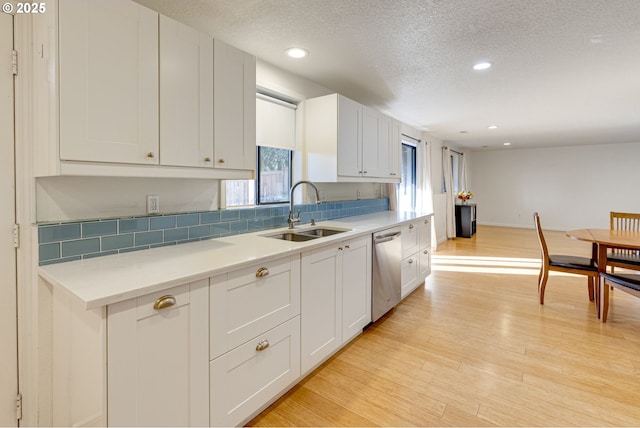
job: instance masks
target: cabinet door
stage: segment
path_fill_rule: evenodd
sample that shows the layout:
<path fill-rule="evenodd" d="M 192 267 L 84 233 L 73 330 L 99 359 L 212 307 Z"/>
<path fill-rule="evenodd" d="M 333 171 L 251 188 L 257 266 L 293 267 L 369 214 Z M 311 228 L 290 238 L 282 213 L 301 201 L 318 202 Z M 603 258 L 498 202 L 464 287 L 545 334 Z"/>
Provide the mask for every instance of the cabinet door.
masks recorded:
<path fill-rule="evenodd" d="M 247 419 L 262 406 L 298 379 L 300 375 L 300 318 L 296 317 L 266 332 L 212 361 L 210 367 L 211 403 L 211 426 L 237 426 Z"/>
<path fill-rule="evenodd" d="M 419 223 L 418 222 L 402 225 L 401 232 L 402 259 L 406 258 L 415 253 L 419 250 L 419 240 L 418 229 L 415 225 Z"/>
<path fill-rule="evenodd" d="M 256 87 L 256 61 L 255 57 L 239 50 L 219 40 L 214 40 L 214 168 L 255 170 L 256 158 L 256 105 L 255 101 Z"/>
<path fill-rule="evenodd" d="M 367 236 L 354 241 L 347 242 L 344 246 L 342 266 L 343 326 L 343 343 L 347 341 L 361 333 L 363 328 L 371 322 L 371 272 L 372 248 L 371 237 Z"/>
<path fill-rule="evenodd" d="M 107 308 L 108 348 L 108 426 L 205 426 L 209 424 L 209 400 L 208 297 L 208 279 L 195 282 L 112 305 Z M 164 296 L 171 296 L 175 301 L 175 305 L 161 309 L 154 309 L 154 303 Z"/>
<path fill-rule="evenodd" d="M 303 253 L 301 261 L 301 366 L 303 375 L 311 370 L 338 349 L 342 342 L 342 299 L 341 278 L 342 260 L 338 247 L 331 245 L 331 246 Z"/>
<path fill-rule="evenodd" d="M 213 153 L 213 38 L 163 15 L 160 15 L 160 161 L 162 165 L 181 166 L 212 167 Z"/>
<path fill-rule="evenodd" d="M 401 298 L 403 299 L 420 284 L 418 273 L 419 273 L 419 253 L 415 253 L 402 260 L 401 273 Z"/>
<path fill-rule="evenodd" d="M 354 177 L 360 177 L 362 169 L 361 147 L 362 137 L 361 131 L 362 123 L 362 105 L 342 96 L 337 97 L 338 102 L 337 111 L 338 116 L 337 155 L 337 163 L 338 175 Z"/>
<path fill-rule="evenodd" d="M 67 160 L 146 164 L 158 164 L 159 127 L 158 116 L 158 13 L 129 1 L 95 0 L 88 1 L 60 0 L 59 8 L 60 159 Z"/>
<path fill-rule="evenodd" d="M 429 248 L 422 248 L 419 253 L 419 283 L 422 283 L 431 272 L 431 257 Z"/>
<path fill-rule="evenodd" d="M 381 160 L 380 152 L 379 122 L 380 116 L 378 112 L 368 107 L 363 106 L 362 121 L 362 146 L 361 150 L 362 154 L 362 168 L 361 173 L 363 177 L 381 177 L 381 172 L 380 164 Z M 386 156 L 386 147 L 384 155 Z"/>
<path fill-rule="evenodd" d="M 401 176 L 401 155 L 400 157 L 401 149 L 401 135 L 400 122 L 393 120 L 391 122 L 388 157 L 389 161 L 388 165 L 389 169 L 389 176 L 400 180 Z"/>

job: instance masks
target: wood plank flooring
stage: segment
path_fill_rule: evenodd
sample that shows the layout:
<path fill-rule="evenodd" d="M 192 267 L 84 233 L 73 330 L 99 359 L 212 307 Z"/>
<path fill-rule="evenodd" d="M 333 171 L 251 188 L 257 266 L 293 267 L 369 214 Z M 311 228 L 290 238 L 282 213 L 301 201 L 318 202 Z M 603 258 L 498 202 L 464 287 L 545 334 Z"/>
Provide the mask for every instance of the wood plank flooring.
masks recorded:
<path fill-rule="evenodd" d="M 588 300 L 586 278 L 551 274 L 543 307 L 538 304 L 536 284 L 539 266 L 539 250 L 534 229 L 516 229 L 480 226 L 474 238 L 450 240 L 440 245 L 433 258 L 433 270 L 426 283 L 380 320 L 249 423 L 253 426 L 640 426 L 640 299 L 616 290 L 612 295 L 608 321 L 604 325 L 597 320 L 593 303 Z M 590 255 L 590 245 L 566 237 L 562 232 L 544 231 L 551 252 Z"/>

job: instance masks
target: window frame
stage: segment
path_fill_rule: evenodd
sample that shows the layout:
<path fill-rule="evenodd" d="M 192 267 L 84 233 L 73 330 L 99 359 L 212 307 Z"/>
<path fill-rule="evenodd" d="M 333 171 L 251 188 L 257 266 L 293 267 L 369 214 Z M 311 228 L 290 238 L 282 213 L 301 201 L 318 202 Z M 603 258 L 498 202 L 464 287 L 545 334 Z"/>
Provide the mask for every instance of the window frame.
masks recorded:
<path fill-rule="evenodd" d="M 280 204 L 288 204 L 290 201 L 289 192 L 286 193 L 286 200 L 281 201 L 267 202 L 261 202 L 260 185 L 260 171 L 261 173 L 260 164 L 260 150 L 263 148 L 268 148 L 280 150 L 287 150 L 287 149 L 267 147 L 268 146 L 257 146 L 256 161 L 255 195 L 255 206 L 275 205 Z M 293 168 L 293 150 L 288 150 L 289 154 L 289 186 L 289 190 L 291 187 Z"/>

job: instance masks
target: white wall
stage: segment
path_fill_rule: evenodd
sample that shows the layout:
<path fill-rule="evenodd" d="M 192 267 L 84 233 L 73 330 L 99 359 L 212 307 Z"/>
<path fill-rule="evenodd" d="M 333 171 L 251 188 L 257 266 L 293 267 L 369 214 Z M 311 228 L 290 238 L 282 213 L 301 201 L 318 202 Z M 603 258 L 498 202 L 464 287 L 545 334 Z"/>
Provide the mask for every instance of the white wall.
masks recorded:
<path fill-rule="evenodd" d="M 475 201 L 478 205 L 478 224 L 523 227 L 533 227 L 532 215 L 535 210 L 540 213 L 543 227 L 547 229 L 563 230 L 592 227 L 609 228 L 609 211 L 640 212 L 640 199 L 635 195 L 637 186 L 640 182 L 640 169 L 637 164 L 640 157 L 640 143 L 630 143 L 531 149 L 524 149 L 472 152 L 471 176 L 472 180 L 470 186 L 475 195 Z"/>

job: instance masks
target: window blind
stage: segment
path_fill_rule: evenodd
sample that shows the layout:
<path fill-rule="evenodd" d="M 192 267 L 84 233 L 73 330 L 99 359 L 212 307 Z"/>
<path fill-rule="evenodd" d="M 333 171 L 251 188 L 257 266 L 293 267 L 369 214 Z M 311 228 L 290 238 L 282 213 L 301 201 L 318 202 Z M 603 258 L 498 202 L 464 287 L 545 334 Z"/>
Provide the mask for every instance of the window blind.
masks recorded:
<path fill-rule="evenodd" d="M 291 150 L 295 150 L 295 114 L 296 106 L 287 102 L 258 93 L 256 96 L 256 141 L 258 146 L 262 146 L 286 149 Z"/>

